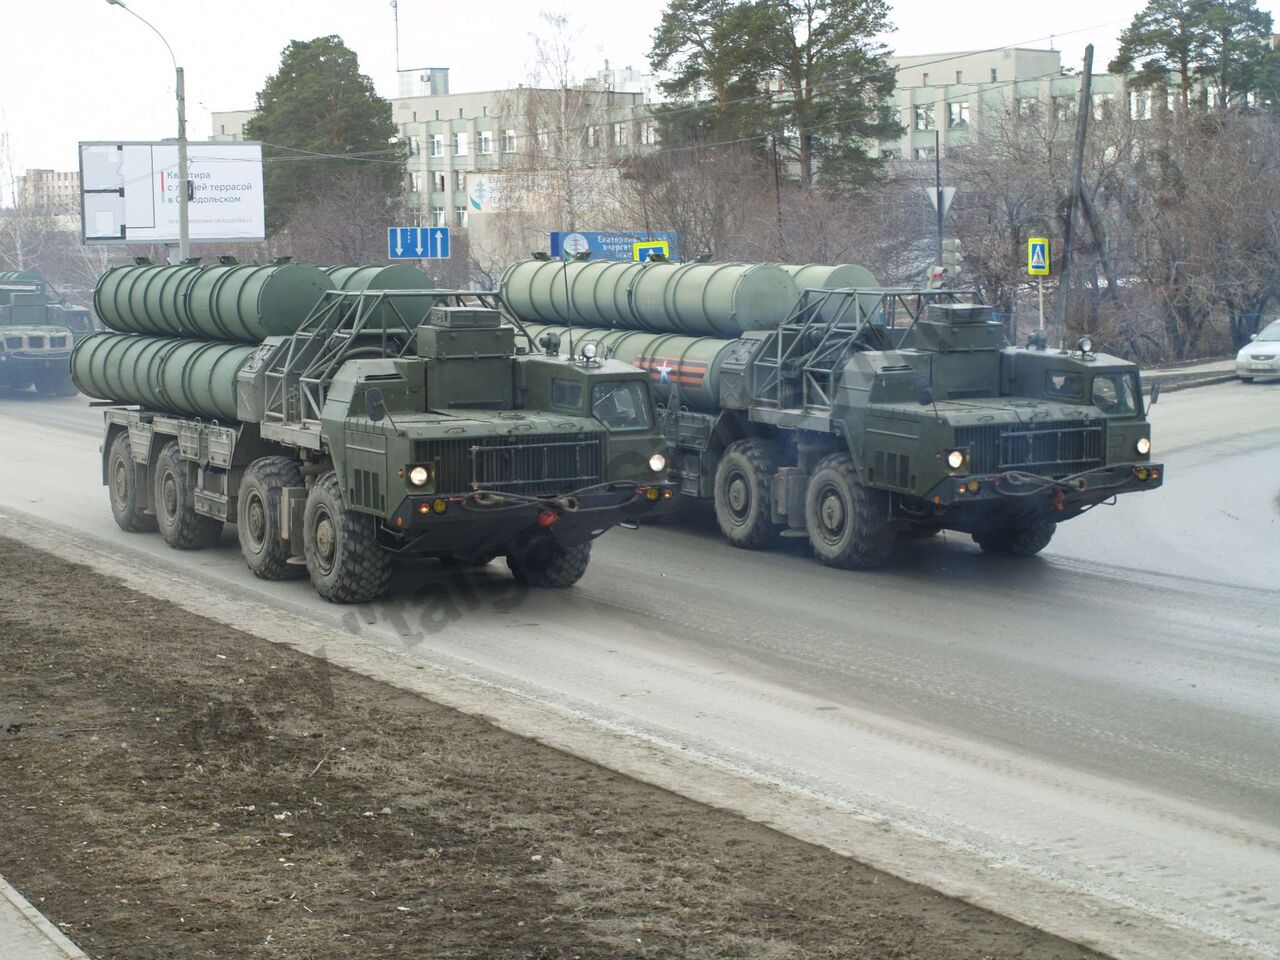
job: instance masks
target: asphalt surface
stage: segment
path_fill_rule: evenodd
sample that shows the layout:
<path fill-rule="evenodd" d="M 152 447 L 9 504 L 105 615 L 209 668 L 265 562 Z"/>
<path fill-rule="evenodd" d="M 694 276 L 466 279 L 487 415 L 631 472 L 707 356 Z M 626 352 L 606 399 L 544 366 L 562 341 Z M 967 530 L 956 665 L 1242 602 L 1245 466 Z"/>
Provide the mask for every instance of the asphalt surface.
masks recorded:
<path fill-rule="evenodd" d="M 1227 383 L 1168 395 L 1153 410 L 1155 453 L 1167 463 L 1167 485 L 1159 492 L 1130 496 L 1065 525 L 1042 557 L 1019 561 L 984 557 L 967 538 L 952 535 L 905 545 L 893 566 L 875 573 L 851 574 L 822 568 L 793 540 L 767 552 L 735 551 L 719 541 L 708 513 L 694 510 L 676 527 L 613 532 L 598 543 L 587 578 L 569 593 L 522 593 L 496 563 L 470 580 L 447 579 L 429 563 L 401 570 L 389 601 L 350 610 L 325 605 L 303 583 L 265 584 L 247 575 L 229 530 L 220 548 L 195 554 L 169 552 L 157 535 L 129 536 L 114 527 L 100 480 L 99 415 L 85 403 L 0 393 L 0 511 L 41 522 L 116 554 L 130 570 L 216 585 L 419 662 L 442 666 L 572 713 L 603 731 L 653 742 L 929 843 L 939 854 L 984 863 L 1014 890 L 1021 884 L 1125 912 L 1108 947 L 1121 956 L 1145 955 L 1131 934 L 1146 923 L 1186 937 L 1186 956 L 1280 956 L 1280 490 L 1280 384 Z M 1054 898 L 1042 895 L 1023 914 L 1050 916 Z"/>

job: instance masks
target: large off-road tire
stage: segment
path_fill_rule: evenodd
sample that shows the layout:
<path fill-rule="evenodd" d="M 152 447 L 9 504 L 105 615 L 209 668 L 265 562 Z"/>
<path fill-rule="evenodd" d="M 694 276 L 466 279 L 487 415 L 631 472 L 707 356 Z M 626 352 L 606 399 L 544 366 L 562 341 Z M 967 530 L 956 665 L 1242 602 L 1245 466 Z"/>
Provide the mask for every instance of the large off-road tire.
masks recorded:
<path fill-rule="evenodd" d="M 304 515 L 304 551 L 307 569 L 314 587 L 324 599 L 337 603 L 362 603 L 374 600 L 386 593 L 391 573 L 391 556 L 377 544 L 374 517 L 350 511 L 345 505 L 336 473 L 330 471 L 317 478 L 308 495 Z"/>
<path fill-rule="evenodd" d="M 176 549 L 185 550 L 202 549 L 220 540 L 224 525 L 223 521 L 198 514 L 195 510 L 193 489 L 190 480 L 190 465 L 182 459 L 177 441 L 170 441 L 161 450 L 154 469 L 153 503 L 158 527 L 166 543 Z"/>
<path fill-rule="evenodd" d="M 985 553 L 1019 556 L 1031 556 L 1037 554 L 1049 544 L 1056 529 L 1056 524 L 1051 520 L 1039 517 L 1022 520 L 1010 526 L 977 532 L 972 535 L 974 540 Z"/>
<path fill-rule="evenodd" d="M 75 396 L 79 391 L 66 370 L 46 370 L 39 373 L 34 379 L 34 385 L 37 392 L 43 395 L 60 397 Z"/>
<path fill-rule="evenodd" d="M 566 588 L 578 582 L 585 573 L 590 559 L 591 541 L 567 547 L 561 544 L 553 536 L 546 536 L 508 554 L 506 560 L 513 577 L 520 583 L 531 587 Z"/>
<path fill-rule="evenodd" d="M 107 454 L 107 483 L 112 513 L 117 525 L 124 531 L 133 533 L 152 532 L 157 529 L 157 521 L 155 516 L 145 512 L 139 496 L 139 465 L 133 461 L 130 439 L 128 433 L 122 430 L 114 438 Z"/>
<path fill-rule="evenodd" d="M 729 445 L 721 459 L 716 471 L 714 490 L 714 503 L 717 520 L 723 536 L 731 544 L 739 548 L 755 549 L 768 544 L 775 536 L 779 527 L 772 522 L 772 481 L 777 469 L 777 455 L 772 443 L 758 439 L 742 439 Z"/>
<path fill-rule="evenodd" d="M 308 574 L 305 566 L 288 562 L 292 553 L 289 543 L 281 538 L 280 509 L 283 488 L 302 487 L 304 483 L 300 461 L 289 457 L 273 456 L 254 460 L 245 471 L 241 480 L 237 505 L 237 532 L 241 551 L 246 563 L 255 576 L 265 580 L 283 580 L 300 578 Z"/>
<path fill-rule="evenodd" d="M 829 456 L 821 461 L 810 478 L 806 496 L 805 518 L 810 543 L 816 558 L 826 565 L 848 569 L 869 569 L 883 565 L 892 556 L 897 535 L 889 520 L 889 498 L 883 491 L 869 490 L 859 482 L 850 458 L 843 454 Z"/>

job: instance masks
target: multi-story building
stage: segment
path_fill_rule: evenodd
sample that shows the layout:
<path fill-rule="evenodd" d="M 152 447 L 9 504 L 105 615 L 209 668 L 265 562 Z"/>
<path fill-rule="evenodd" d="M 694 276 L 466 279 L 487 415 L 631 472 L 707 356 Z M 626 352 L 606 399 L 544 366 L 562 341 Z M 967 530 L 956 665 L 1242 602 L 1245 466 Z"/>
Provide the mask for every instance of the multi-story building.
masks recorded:
<path fill-rule="evenodd" d="M 235 111 L 214 112 L 212 115 L 213 121 L 212 125 L 213 129 L 210 139 L 214 141 L 237 141 L 245 139 L 244 134 L 244 127 L 257 111 L 251 110 L 233 110 Z"/>
<path fill-rule="evenodd" d="M 58 171 L 47 169 L 28 169 L 24 175 L 17 178 L 16 191 L 19 204 L 24 207 L 45 209 L 56 215 L 66 215 L 78 212 L 80 200 L 80 181 L 78 171 Z"/>

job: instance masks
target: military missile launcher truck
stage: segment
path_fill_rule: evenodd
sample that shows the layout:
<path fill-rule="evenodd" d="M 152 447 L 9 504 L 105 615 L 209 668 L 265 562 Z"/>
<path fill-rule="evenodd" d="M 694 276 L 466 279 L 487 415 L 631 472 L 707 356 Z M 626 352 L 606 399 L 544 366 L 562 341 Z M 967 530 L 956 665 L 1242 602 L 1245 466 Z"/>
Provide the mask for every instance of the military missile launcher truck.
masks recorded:
<path fill-rule="evenodd" d="M 337 275 L 299 264 L 224 265 L 136 266 L 105 276 L 97 289 L 107 323 L 123 333 L 96 334 L 79 345 L 72 360 L 73 376 L 85 393 L 115 402 L 104 411 L 103 478 L 117 525 L 128 531 L 158 530 L 172 547 L 191 550 L 217 542 L 227 521 L 236 524 L 242 555 L 254 574 L 267 580 L 309 575 L 319 594 L 334 602 L 365 602 L 385 592 L 395 557 L 427 556 L 472 566 L 503 555 L 516 579 L 532 586 L 566 587 L 583 576 L 593 539 L 615 525 L 661 514 L 673 499 L 647 374 L 617 361 L 570 361 L 534 350 L 523 332 L 503 324 L 495 296 L 433 290 L 424 275 L 407 267 L 365 268 L 366 275 Z"/>
<path fill-rule="evenodd" d="M 43 275 L 28 271 L 0 273 L 0 387 L 26 389 L 34 386 L 38 393 L 55 396 L 75 395 L 76 391 L 67 371 L 68 361 L 75 341 L 93 330 L 88 309 L 66 304 Z"/>
<path fill-rule="evenodd" d="M 1074 350 L 1020 349 L 1007 344 L 1000 324 L 969 294 L 948 290 L 827 289 L 831 283 L 865 282 L 847 268 L 730 264 L 643 264 L 522 261 L 503 277 L 503 296 L 532 336 L 627 361 L 648 371 L 664 410 L 665 429 L 682 495 L 712 501 L 723 536 L 735 546 L 756 548 L 780 535 L 807 537 L 818 560 L 833 566 L 867 569 L 887 561 L 898 537 L 922 537 L 947 529 L 969 534 L 986 552 L 1030 555 L 1046 547 L 1058 524 L 1124 493 L 1154 490 L 1162 484 L 1163 466 L 1151 461 L 1150 429 L 1136 366 L 1095 352 L 1087 337 Z M 788 289 L 788 279 L 813 286 Z"/>

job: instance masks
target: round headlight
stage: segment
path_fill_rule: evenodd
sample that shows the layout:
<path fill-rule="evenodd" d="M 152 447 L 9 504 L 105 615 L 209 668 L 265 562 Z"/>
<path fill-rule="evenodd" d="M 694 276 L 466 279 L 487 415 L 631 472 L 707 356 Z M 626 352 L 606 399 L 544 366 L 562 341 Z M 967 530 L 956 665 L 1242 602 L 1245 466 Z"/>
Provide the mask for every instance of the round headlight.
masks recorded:
<path fill-rule="evenodd" d="M 950 468 L 954 470 L 960 469 L 964 463 L 964 453 L 960 450 L 952 450 L 947 457 L 947 462 Z"/>
<path fill-rule="evenodd" d="M 1083 353 L 1092 353 L 1094 345 L 1091 337 L 1086 335 L 1081 337 L 1078 343 L 1079 350 Z"/>
<path fill-rule="evenodd" d="M 584 359 L 589 360 L 595 359 L 597 354 L 597 346 L 593 341 L 582 345 L 582 355 Z"/>
<path fill-rule="evenodd" d="M 423 466 L 415 466 L 409 472 L 409 479 L 412 484 L 419 487 L 424 486 L 428 483 L 430 477 L 427 469 Z"/>
<path fill-rule="evenodd" d="M 1136 449 L 1139 454 L 1144 456 L 1149 454 L 1151 450 L 1151 443 L 1149 438 L 1143 437 L 1136 442 Z"/>
<path fill-rule="evenodd" d="M 667 458 L 662 452 L 656 452 L 649 459 L 649 464 L 652 472 L 659 473 L 666 469 L 667 463 Z"/>

